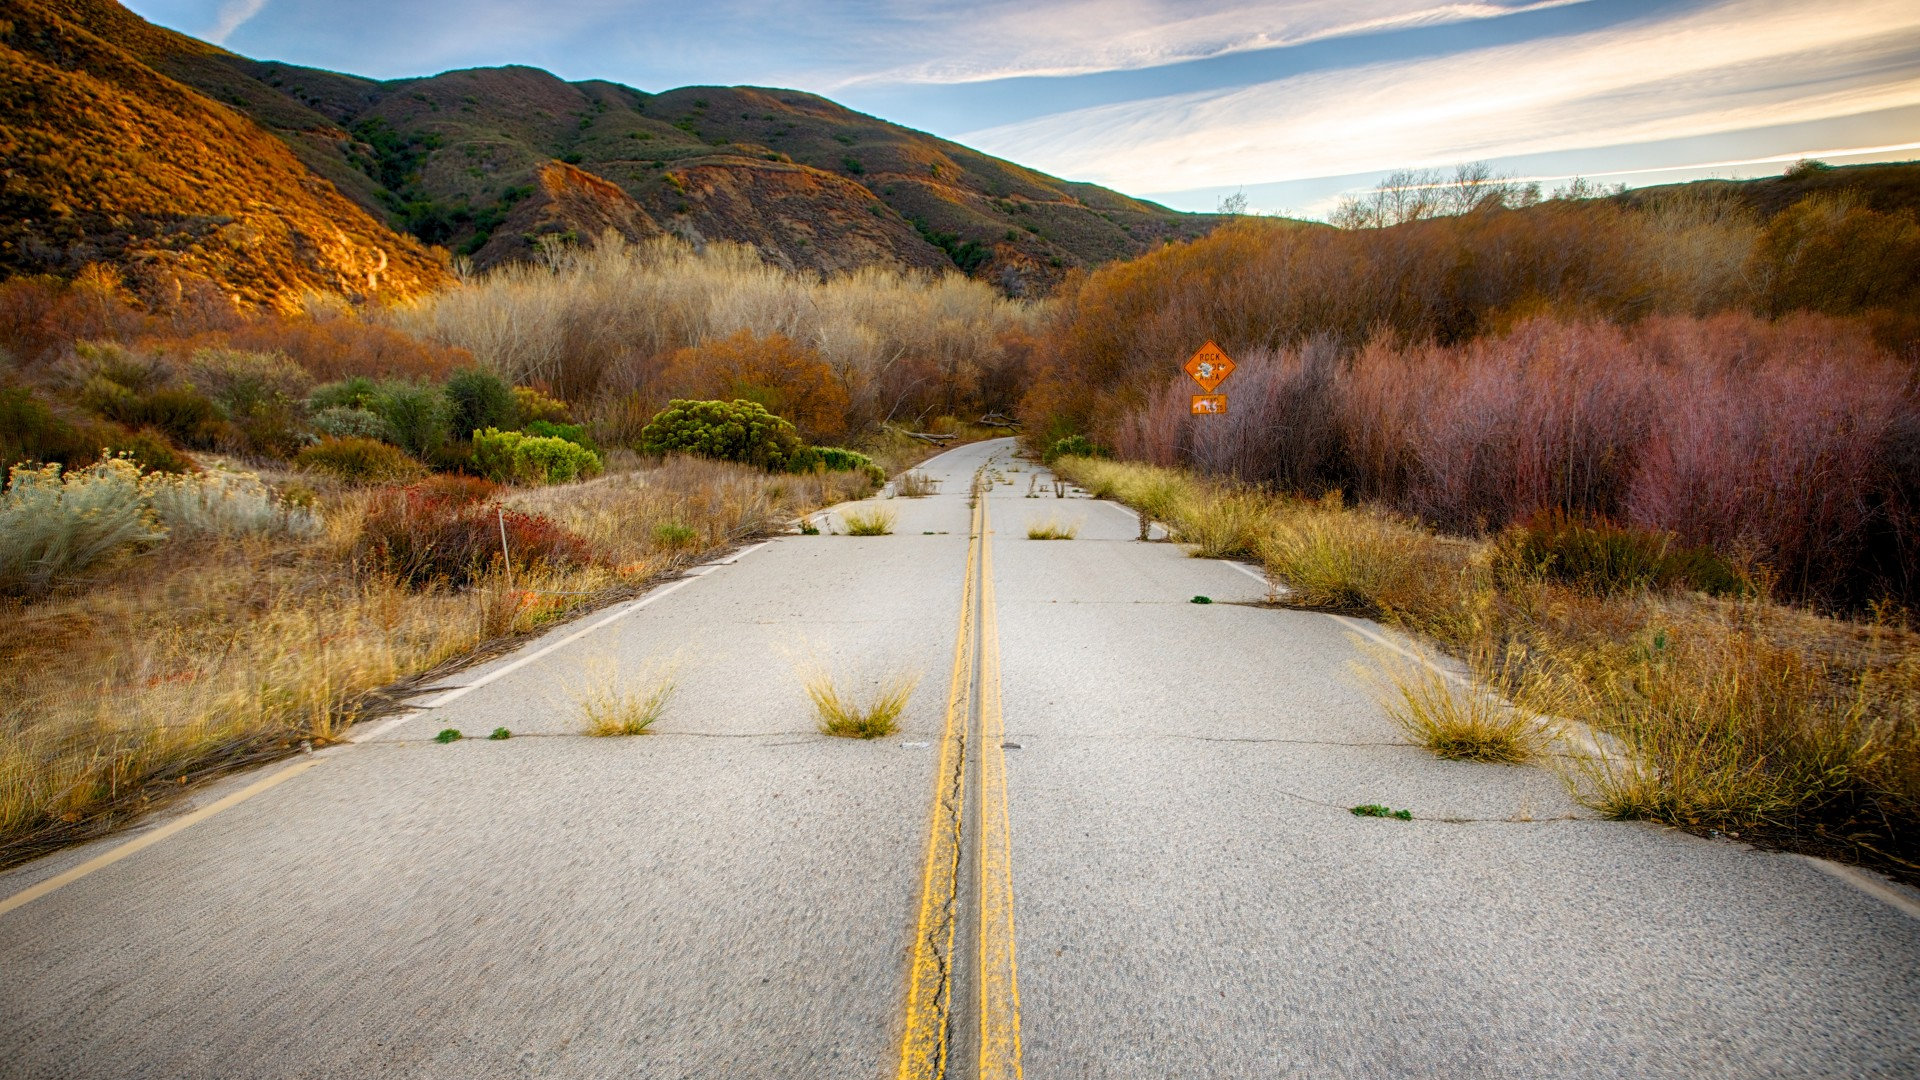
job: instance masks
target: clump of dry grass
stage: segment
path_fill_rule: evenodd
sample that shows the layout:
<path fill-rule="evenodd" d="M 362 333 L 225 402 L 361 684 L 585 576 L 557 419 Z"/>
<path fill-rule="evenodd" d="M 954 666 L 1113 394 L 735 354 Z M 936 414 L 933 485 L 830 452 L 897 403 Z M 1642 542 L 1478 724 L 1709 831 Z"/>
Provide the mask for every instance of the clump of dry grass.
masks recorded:
<path fill-rule="evenodd" d="M 930 496 L 937 492 L 938 482 L 919 470 L 911 470 L 900 475 L 895 482 L 895 491 L 899 496 L 913 498 Z"/>
<path fill-rule="evenodd" d="M 602 660 L 588 665 L 587 682 L 572 692 L 581 717 L 585 735 L 597 737 L 644 735 L 662 714 L 676 686 L 672 665 L 648 664 L 631 673 L 623 673 L 612 661 Z"/>
<path fill-rule="evenodd" d="M 806 692 L 815 710 L 818 729 L 824 735 L 864 739 L 883 737 L 897 731 L 898 720 L 918 682 L 918 675 L 901 673 L 885 680 L 871 698 L 864 703 L 840 690 L 829 673 L 817 667 L 803 675 Z"/>
<path fill-rule="evenodd" d="M 1078 523 L 1064 523 L 1053 517 L 1034 521 L 1029 524 L 1026 535 L 1029 540 L 1071 540 L 1077 537 Z"/>
<path fill-rule="evenodd" d="M 841 516 L 847 528 L 848 536 L 878 536 L 891 534 L 897 519 L 895 513 L 889 508 L 874 506 L 861 509 L 843 511 Z"/>
<path fill-rule="evenodd" d="M 1531 760 L 1543 749 L 1551 734 L 1534 714 L 1499 698 L 1489 688 L 1460 685 L 1433 664 L 1414 662 L 1381 649 L 1366 648 L 1374 664 L 1368 673 L 1384 711 L 1413 741 L 1445 759 L 1511 764 Z M 1474 664 L 1483 685 L 1512 680 L 1488 679 L 1485 663 Z M 1511 668 L 1498 674 L 1512 675 Z"/>
<path fill-rule="evenodd" d="M 1258 554 L 1278 509 L 1275 498 L 1256 492 L 1222 491 L 1209 497 L 1191 498 L 1181 504 L 1177 527 L 1179 540 L 1195 545 L 1194 556 L 1208 558 L 1225 558 Z"/>

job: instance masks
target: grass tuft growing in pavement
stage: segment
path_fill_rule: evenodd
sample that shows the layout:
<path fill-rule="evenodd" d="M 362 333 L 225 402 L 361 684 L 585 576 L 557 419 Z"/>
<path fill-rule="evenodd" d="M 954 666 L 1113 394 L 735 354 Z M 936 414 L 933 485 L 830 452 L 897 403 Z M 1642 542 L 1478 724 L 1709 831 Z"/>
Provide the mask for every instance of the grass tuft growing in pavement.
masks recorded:
<path fill-rule="evenodd" d="M 843 513 L 843 519 L 847 527 L 848 536 L 873 536 L 888 535 L 893 532 L 896 516 L 892 510 L 884 507 L 872 507 L 864 510 L 850 510 Z"/>
<path fill-rule="evenodd" d="M 1363 804 L 1350 808 L 1350 813 L 1356 816 L 1383 818 L 1390 818 L 1400 820 L 1411 820 L 1413 816 L 1410 810 L 1394 810 L 1386 806 L 1378 804 Z"/>
<path fill-rule="evenodd" d="M 489 740 L 496 741 L 502 741 L 511 738 L 511 731 L 507 728 L 503 726 L 501 727 L 496 727 L 488 737 Z"/>
<path fill-rule="evenodd" d="M 589 684 L 572 692 L 582 718 L 584 733 L 596 737 L 644 735 L 660 717 L 675 688 L 675 682 L 671 669 L 649 664 L 629 676 L 622 675 L 610 661 L 590 665 Z"/>
<path fill-rule="evenodd" d="M 822 734 L 841 737 L 871 739 L 886 736 L 897 730 L 898 720 L 918 682 L 918 675 L 901 674 L 885 681 L 871 699 L 863 704 L 850 694 L 843 694 L 826 671 L 817 669 L 805 675 L 806 692 L 815 709 L 818 728 Z"/>
<path fill-rule="evenodd" d="M 463 738 L 462 733 L 458 730 L 453 728 L 444 729 L 436 735 L 434 741 L 443 744 L 451 743 L 459 740 Z"/>
<path fill-rule="evenodd" d="M 1056 518 L 1049 518 L 1031 522 L 1026 533 L 1028 540 L 1071 540 L 1077 537 L 1077 523 L 1063 523 Z"/>
<path fill-rule="evenodd" d="M 896 494 L 904 497 L 915 498 L 930 496 L 937 492 L 938 481 L 915 469 L 902 474 L 895 483 Z"/>
<path fill-rule="evenodd" d="M 1409 662 L 1381 651 L 1369 650 L 1378 664 L 1371 673 L 1382 708 L 1415 742 L 1445 759 L 1497 763 L 1517 763 L 1531 759 L 1541 750 L 1547 737 L 1533 717 L 1483 690 L 1458 687 L 1433 666 Z"/>

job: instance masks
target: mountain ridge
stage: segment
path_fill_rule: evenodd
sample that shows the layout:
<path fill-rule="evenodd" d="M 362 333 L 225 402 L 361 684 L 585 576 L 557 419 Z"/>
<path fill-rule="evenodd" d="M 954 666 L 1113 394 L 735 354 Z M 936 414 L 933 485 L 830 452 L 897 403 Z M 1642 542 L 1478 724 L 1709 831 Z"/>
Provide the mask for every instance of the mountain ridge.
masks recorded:
<path fill-rule="evenodd" d="M 469 257 L 478 269 L 529 256 L 542 242 L 585 242 L 609 228 L 631 239 L 660 234 L 752 244 L 777 266 L 828 273 L 879 264 L 931 271 L 956 269 L 1016 295 L 1043 294 L 1072 270 L 1142 253 L 1161 243 L 1204 235 L 1220 218 L 1185 214 L 1092 185 L 1066 181 L 861 113 L 808 92 L 754 87 L 686 87 L 654 94 L 607 80 L 567 81 L 539 68 L 512 64 L 385 81 L 247 57 L 147 22 L 111 0 L 16 0 L 21 13 L 0 36 L 20 120 L 0 125 L 9 157 L 48 143 L 83 143 L 105 188 L 124 186 L 137 167 L 114 141 L 121 136 L 54 108 L 60 65 L 44 54 L 54 38 L 90 38 L 99 73 L 91 77 L 113 113 L 140 114 L 158 100 L 166 115 L 150 122 L 134 158 L 171 136 L 188 158 L 206 149 L 221 163 L 227 183 L 212 185 L 181 152 L 162 160 L 161 183 L 138 209 L 159 236 L 166 221 L 236 217 L 254 231 L 283 232 L 298 239 L 237 256 L 245 264 L 223 275 L 216 252 L 246 247 L 249 239 L 218 236 L 223 224 L 200 224 L 191 241 L 123 243 L 114 220 L 51 221 L 51 202 L 33 193 L 61 186 L 55 169 L 9 171 L 0 264 L 12 272 L 70 273 L 91 259 L 140 273 L 158 260 L 178 275 L 213 281 L 244 303 L 286 307 L 301 289 L 391 300 L 444 284 L 446 254 Z M 348 256 L 377 250 L 403 265 L 404 280 L 383 284 Z M 352 241 L 338 252 L 313 254 L 330 218 Z M 105 190 L 73 191 L 79 203 L 113 209 Z M 242 175 L 256 159 L 261 176 Z"/>

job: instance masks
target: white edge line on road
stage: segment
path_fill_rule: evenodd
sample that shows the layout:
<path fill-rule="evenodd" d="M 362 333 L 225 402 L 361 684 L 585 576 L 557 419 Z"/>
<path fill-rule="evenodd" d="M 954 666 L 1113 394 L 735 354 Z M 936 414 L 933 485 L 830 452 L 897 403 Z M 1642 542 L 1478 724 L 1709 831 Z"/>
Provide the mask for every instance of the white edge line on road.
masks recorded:
<path fill-rule="evenodd" d="M 1861 869 L 1814 856 L 1802 855 L 1800 857 L 1825 873 L 1868 895 L 1876 898 L 1911 918 L 1920 919 L 1920 899 L 1916 899 L 1910 890 Z"/>
<path fill-rule="evenodd" d="M 0 901 L 0 916 L 11 911 L 173 835 L 269 789 L 319 764 L 322 759 L 304 758 L 256 781 L 252 784 L 165 825 L 126 841 L 99 855 L 61 873 L 31 886 Z"/>
<path fill-rule="evenodd" d="M 1862 893 L 1879 900 L 1910 917 L 1920 920 L 1920 899 L 1916 899 L 1910 890 L 1855 867 L 1812 856 L 1800 855 L 1822 871 Z M 1329 613 L 1330 617 L 1356 632 L 1401 655 L 1427 666 L 1459 685 L 1471 689 L 1471 684 L 1456 674 L 1441 667 L 1429 659 L 1418 655 L 1354 620 Z M 1578 731 L 1585 750 L 1596 755 L 1604 752 L 1589 730 Z"/>
<path fill-rule="evenodd" d="M 1920 899 L 1916 899 L 1911 890 L 1854 867 L 1813 856 L 1800 855 L 1825 873 L 1913 918 L 1920 919 Z M 1472 690 L 1470 681 L 1388 638 L 1360 622 L 1341 615 L 1325 613 L 1331 618 L 1349 629 L 1406 658 L 1431 669 L 1455 685 Z M 1578 731 L 1586 750 L 1597 755 L 1605 753 L 1589 730 Z M 1268 579 L 1245 564 L 1230 560 L 1222 560 L 1249 576 L 1268 584 Z M 1132 511 L 1106 500 L 1098 501 L 1130 516 Z"/>
<path fill-rule="evenodd" d="M 0 916 L 114 863 L 266 791 L 320 763 L 326 758 L 316 756 L 297 761 L 196 811 L 126 841 L 70 869 L 31 886 L 0 901 Z M 705 573 L 676 580 L 572 633 L 469 683 L 449 690 L 429 704 L 415 708 L 347 739 L 356 744 L 385 732 L 432 709 L 439 708 L 632 613 L 700 578 Z M 719 562 L 706 564 L 707 573 L 720 565 L 729 565 L 769 544 L 770 540 L 751 546 Z"/>
<path fill-rule="evenodd" d="M 429 703 L 420 706 L 349 738 L 348 742 L 359 743 L 378 736 L 427 711 L 440 708 L 475 690 L 479 689 L 584 637 L 591 633 L 640 610 L 654 601 L 672 593 L 706 575 L 701 573 L 679 579 L 529 654 L 493 670 L 469 683 L 450 689 Z"/>

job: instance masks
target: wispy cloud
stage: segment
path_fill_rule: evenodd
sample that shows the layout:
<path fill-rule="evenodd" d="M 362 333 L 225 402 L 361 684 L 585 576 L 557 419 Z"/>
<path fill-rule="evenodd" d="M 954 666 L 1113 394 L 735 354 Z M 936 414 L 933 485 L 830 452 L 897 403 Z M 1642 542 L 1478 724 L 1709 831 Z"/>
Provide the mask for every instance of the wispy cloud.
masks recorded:
<path fill-rule="evenodd" d="M 1733 0 L 1677 17 L 1425 60 L 1314 73 L 1232 90 L 1180 95 L 1081 110 L 962 136 L 963 141 L 1045 170 L 1135 191 L 1162 191 L 1329 175 L 1693 136 L 1920 104 L 1920 9 L 1905 0 L 1851 0 L 1814 6 L 1790 0 Z"/>
<path fill-rule="evenodd" d="M 894 10 L 894 18 L 874 28 L 887 38 L 887 52 L 914 57 L 906 63 L 831 77 L 834 87 L 870 84 L 963 83 L 1023 77 L 1056 77 L 1145 68 L 1408 27 L 1470 21 L 1590 2 L 1586 0 L 1290 0 L 1286 2 L 1156 2 L 1152 0 L 1070 0 L 1054 3 L 992 1 L 987 3 L 938 3 Z"/>
<path fill-rule="evenodd" d="M 267 0 L 224 0 L 217 12 L 214 24 L 205 33 L 206 40 L 222 46 L 234 32 L 261 12 L 267 4 Z"/>

